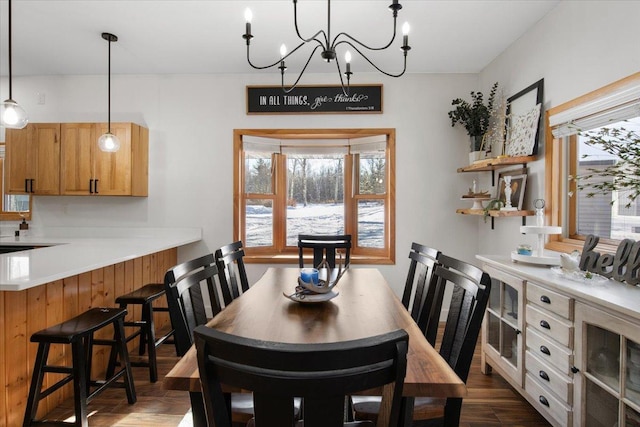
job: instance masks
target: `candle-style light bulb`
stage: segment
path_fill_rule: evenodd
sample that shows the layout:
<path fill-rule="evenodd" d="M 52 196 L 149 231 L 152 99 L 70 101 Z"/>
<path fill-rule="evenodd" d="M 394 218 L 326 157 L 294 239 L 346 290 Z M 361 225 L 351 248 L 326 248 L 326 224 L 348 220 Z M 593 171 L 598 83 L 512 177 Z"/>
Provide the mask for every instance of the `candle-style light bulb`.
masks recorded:
<path fill-rule="evenodd" d="M 287 53 L 287 49 L 284 43 L 280 47 L 280 52 L 281 58 L 283 58 L 285 57 Z"/>
<path fill-rule="evenodd" d="M 246 8 L 244 14 L 246 22 L 246 30 L 245 32 L 247 36 L 250 36 L 251 34 L 251 29 L 252 13 L 250 9 L 248 8 Z"/>
<path fill-rule="evenodd" d="M 403 37 L 403 47 L 407 47 L 408 45 L 408 35 L 410 30 L 410 26 L 408 22 L 405 22 L 403 25 L 402 29 Z"/>
<path fill-rule="evenodd" d="M 350 51 L 346 51 L 345 55 L 346 69 L 346 73 L 350 73 L 351 72 L 350 67 L 350 63 L 352 58 L 351 55 Z"/>

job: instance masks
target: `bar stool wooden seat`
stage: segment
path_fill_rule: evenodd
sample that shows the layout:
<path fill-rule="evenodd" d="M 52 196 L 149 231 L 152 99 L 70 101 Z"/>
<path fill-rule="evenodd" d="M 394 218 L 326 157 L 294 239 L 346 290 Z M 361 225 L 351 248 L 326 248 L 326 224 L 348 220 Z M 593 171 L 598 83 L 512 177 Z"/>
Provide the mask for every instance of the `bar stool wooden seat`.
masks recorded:
<path fill-rule="evenodd" d="M 39 342 L 30 389 L 25 411 L 23 427 L 50 422 L 84 427 L 88 427 L 87 412 L 87 404 L 96 396 L 110 386 L 124 386 L 129 404 L 136 403 L 136 395 L 126 345 L 124 330 L 124 318 L 127 312 L 124 308 L 93 308 L 71 319 L 35 333 L 31 337 L 31 342 Z M 35 420 L 39 401 L 69 383 L 73 381 L 75 414 L 74 423 L 58 421 Z M 123 362 L 121 369 L 102 380 L 91 380 L 91 372 L 93 345 L 105 345 L 115 349 Z M 71 344 L 72 366 L 58 366 L 46 365 L 51 344 Z M 115 338 L 111 340 L 94 339 L 94 332 L 113 324 Z M 45 373 L 69 374 L 43 391 L 42 386 Z M 124 383 L 115 381 L 123 376 Z"/>
<path fill-rule="evenodd" d="M 117 297 L 115 301 L 122 308 L 128 308 L 128 305 L 134 304 L 142 306 L 141 320 L 127 321 L 123 322 L 125 327 L 137 327 L 136 331 L 125 338 L 127 343 L 139 336 L 139 355 L 143 356 L 146 351 L 148 356 L 146 361 L 131 361 L 131 366 L 136 366 L 149 367 L 149 376 L 152 383 L 157 381 L 157 367 L 156 348 L 160 345 L 166 342 L 174 343 L 167 340 L 175 334 L 173 327 L 163 336 L 156 338 L 154 318 L 154 311 L 158 311 L 169 312 L 167 307 L 154 307 L 153 302 L 160 298 L 165 296 L 165 289 L 163 283 L 152 283 L 144 286 L 127 294 Z M 109 366 L 109 373 L 114 371 L 116 353 L 112 351 Z"/>

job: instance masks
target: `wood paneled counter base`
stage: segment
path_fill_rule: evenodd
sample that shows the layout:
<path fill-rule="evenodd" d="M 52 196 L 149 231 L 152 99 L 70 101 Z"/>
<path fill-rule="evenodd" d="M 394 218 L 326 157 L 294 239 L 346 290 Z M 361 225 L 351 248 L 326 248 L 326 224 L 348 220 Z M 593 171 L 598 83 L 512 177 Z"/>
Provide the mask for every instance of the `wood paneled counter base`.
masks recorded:
<path fill-rule="evenodd" d="M 0 427 L 21 425 L 23 417 L 38 343 L 30 343 L 30 337 L 34 332 L 69 319 L 93 307 L 117 306 L 114 302 L 116 297 L 136 289 L 149 282 L 162 282 L 165 271 L 177 263 L 177 249 L 174 248 L 48 283 L 21 291 L 0 291 Z M 37 416 L 43 415 L 72 395 L 72 385 L 68 384 L 60 391 L 54 393 L 41 402 Z M 49 364 L 70 364 L 71 352 L 59 345 L 52 345 L 49 357 Z M 98 374 L 105 370 L 108 360 L 108 349 L 100 345 L 94 352 L 94 373 Z M 159 327 L 168 322 L 168 317 L 162 313 L 157 322 Z M 104 335 L 96 338 L 112 338 L 112 331 L 105 327 Z M 128 318 L 140 318 L 140 312 L 128 313 Z M 47 379 L 48 384 L 54 379 Z"/>

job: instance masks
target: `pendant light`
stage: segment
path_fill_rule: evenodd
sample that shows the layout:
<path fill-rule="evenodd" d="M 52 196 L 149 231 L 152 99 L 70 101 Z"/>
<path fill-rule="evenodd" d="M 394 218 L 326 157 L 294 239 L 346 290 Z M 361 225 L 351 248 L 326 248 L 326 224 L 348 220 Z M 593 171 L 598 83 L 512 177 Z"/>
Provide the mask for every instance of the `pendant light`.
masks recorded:
<path fill-rule="evenodd" d="M 108 125 L 107 132 L 99 137 L 98 144 L 100 150 L 107 152 L 117 152 L 120 147 L 120 142 L 116 135 L 112 134 L 110 126 L 111 122 L 111 104 L 110 100 L 111 96 L 111 43 L 118 40 L 117 36 L 109 33 L 102 33 L 102 38 L 108 41 Z"/>
<path fill-rule="evenodd" d="M 0 124 L 6 128 L 17 129 L 22 129 L 28 124 L 28 118 L 26 112 L 17 102 L 12 99 L 12 11 L 11 13 L 12 0 L 8 0 L 8 5 L 8 61 L 9 83 L 9 98 L 0 104 Z"/>

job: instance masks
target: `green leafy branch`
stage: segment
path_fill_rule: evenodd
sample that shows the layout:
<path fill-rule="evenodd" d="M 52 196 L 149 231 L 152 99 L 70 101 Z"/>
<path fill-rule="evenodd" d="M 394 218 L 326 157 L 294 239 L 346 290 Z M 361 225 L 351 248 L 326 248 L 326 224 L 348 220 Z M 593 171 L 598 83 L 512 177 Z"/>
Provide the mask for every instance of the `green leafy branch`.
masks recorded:
<path fill-rule="evenodd" d="M 455 108 L 447 113 L 452 122 L 452 127 L 459 123 L 464 126 L 469 136 L 483 136 L 487 131 L 489 127 L 489 121 L 498 85 L 497 81 L 492 87 L 489 96 L 487 105 L 484 104 L 484 96 L 482 92 L 470 92 L 472 100 L 471 103 L 458 97 L 451 102 Z"/>
<path fill-rule="evenodd" d="M 606 128 L 585 132 L 580 134 L 588 138 L 585 143 L 590 146 L 594 146 L 618 158 L 615 163 L 597 168 L 593 167 L 587 168 L 588 173 L 569 178 L 575 180 L 577 189 L 584 192 L 586 198 L 592 198 L 597 195 L 609 194 L 615 191 L 625 191 L 628 202 L 625 207 L 629 207 L 640 195 L 640 135 L 634 131 L 623 128 Z M 594 157 L 592 155 L 584 154 L 582 158 Z"/>

